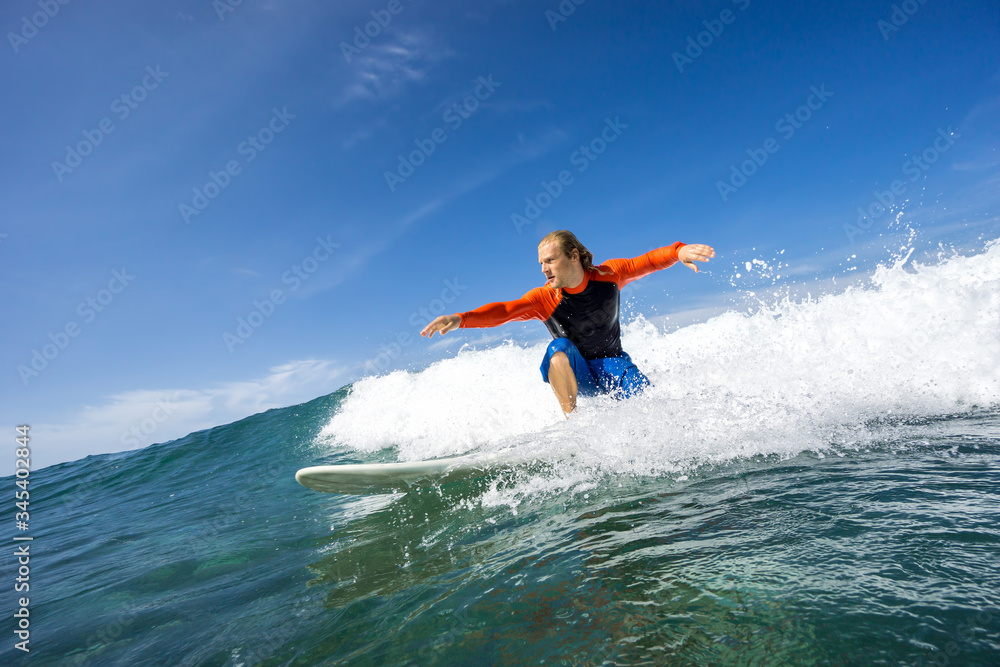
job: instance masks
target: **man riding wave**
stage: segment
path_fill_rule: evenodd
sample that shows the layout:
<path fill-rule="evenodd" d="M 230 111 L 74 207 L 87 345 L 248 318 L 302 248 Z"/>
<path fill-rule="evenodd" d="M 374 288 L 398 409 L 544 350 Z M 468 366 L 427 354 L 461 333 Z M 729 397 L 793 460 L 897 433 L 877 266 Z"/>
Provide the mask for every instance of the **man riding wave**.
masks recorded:
<path fill-rule="evenodd" d="M 514 301 L 490 303 L 468 312 L 439 316 L 421 331 L 421 335 L 432 337 L 435 332 L 444 334 L 457 328 L 495 327 L 510 321 L 542 320 L 554 338 L 547 349 L 540 368 L 544 381 L 550 384 L 566 417 L 575 409 L 577 395 L 609 393 L 622 399 L 640 392 L 651 383 L 621 348 L 619 316 L 621 288 L 632 281 L 671 266 L 678 261 L 698 272 L 695 262 L 706 262 L 715 255 L 714 248 L 701 244 L 687 245 L 679 242 L 630 259 L 613 259 L 593 266 L 593 255 L 570 231 L 558 230 L 546 235 L 538 245 L 538 259 L 547 283 Z"/>

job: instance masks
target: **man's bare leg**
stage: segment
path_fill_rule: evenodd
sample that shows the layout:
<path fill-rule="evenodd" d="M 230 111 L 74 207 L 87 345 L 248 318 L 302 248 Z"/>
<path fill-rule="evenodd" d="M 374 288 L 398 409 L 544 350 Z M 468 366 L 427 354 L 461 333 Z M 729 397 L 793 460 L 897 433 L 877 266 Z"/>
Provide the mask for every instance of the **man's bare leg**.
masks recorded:
<path fill-rule="evenodd" d="M 557 352 L 551 356 L 548 374 L 549 383 L 555 394 L 566 417 L 569 418 L 570 413 L 575 410 L 578 387 L 577 381 L 567 355 L 563 352 Z"/>

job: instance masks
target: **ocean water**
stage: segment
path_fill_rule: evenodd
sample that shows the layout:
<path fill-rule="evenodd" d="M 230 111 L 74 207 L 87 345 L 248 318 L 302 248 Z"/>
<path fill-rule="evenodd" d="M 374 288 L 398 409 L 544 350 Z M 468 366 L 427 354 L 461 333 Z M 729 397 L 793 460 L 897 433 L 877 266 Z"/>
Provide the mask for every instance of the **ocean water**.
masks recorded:
<path fill-rule="evenodd" d="M 423 370 L 363 379 L 336 393 L 132 452 L 97 456 L 36 471 L 32 478 L 31 654 L 16 650 L 11 632 L 0 649 L 2 665 L 870 665 L 1000 665 L 1000 243 L 968 256 L 946 254 L 924 265 L 899 256 L 859 285 L 805 298 L 777 298 L 668 332 L 639 317 L 625 326 L 624 345 L 655 386 L 633 400 L 583 399 L 577 416 L 565 422 L 537 370 L 543 347 L 508 344 L 460 353 Z M 296 468 L 327 463 L 414 460 L 503 448 L 527 455 L 537 462 L 462 482 L 395 495 L 343 496 L 311 492 L 293 481 Z M 12 548 L 3 562 L 5 580 L 14 579 Z M 2 525 L 13 526 L 13 507 L 0 507 Z"/>

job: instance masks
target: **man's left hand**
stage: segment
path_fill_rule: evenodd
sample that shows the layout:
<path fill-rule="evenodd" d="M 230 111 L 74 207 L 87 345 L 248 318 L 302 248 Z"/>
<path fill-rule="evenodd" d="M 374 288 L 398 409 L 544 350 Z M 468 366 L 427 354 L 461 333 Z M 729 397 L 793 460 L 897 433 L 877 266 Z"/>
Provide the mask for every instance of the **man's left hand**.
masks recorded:
<path fill-rule="evenodd" d="M 694 261 L 705 262 L 716 255 L 714 249 L 710 246 L 702 244 L 693 244 L 683 246 L 678 252 L 678 260 L 688 267 L 696 272 L 700 271 Z"/>

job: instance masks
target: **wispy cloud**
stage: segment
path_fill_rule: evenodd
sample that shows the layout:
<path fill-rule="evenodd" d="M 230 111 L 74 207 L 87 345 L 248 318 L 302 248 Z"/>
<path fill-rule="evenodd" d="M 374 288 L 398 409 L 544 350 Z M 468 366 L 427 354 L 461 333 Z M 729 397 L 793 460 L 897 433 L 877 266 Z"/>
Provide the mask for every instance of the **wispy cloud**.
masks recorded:
<path fill-rule="evenodd" d="M 436 353 L 452 349 L 456 347 L 484 347 L 506 341 L 516 342 L 522 344 L 534 344 L 548 340 L 548 335 L 541 326 L 527 327 L 513 327 L 508 325 L 497 329 L 467 330 L 455 331 L 443 337 L 435 337 L 439 339 L 428 346 L 428 351 Z M 532 322 L 533 325 L 540 325 L 540 322 Z"/>
<path fill-rule="evenodd" d="M 499 99 L 495 101 L 490 100 L 490 108 L 499 113 L 528 113 L 540 109 L 551 111 L 555 109 L 555 106 L 547 100 L 539 99 L 517 100 L 519 99 Z"/>
<path fill-rule="evenodd" d="M 143 389 L 124 392 L 109 397 L 101 404 L 84 407 L 61 422 L 32 425 L 32 435 L 46 446 L 36 451 L 35 466 L 40 467 L 80 458 L 88 454 L 125 451 L 175 439 L 196 431 L 234 421 L 268 409 L 296 404 L 334 391 L 343 384 L 347 373 L 344 366 L 335 361 L 310 359 L 290 362 L 270 369 L 267 375 L 251 380 L 231 382 L 205 389 Z"/>
<path fill-rule="evenodd" d="M 346 150 L 351 148 L 361 142 L 374 136 L 377 136 L 379 130 L 385 129 L 388 125 L 388 120 L 385 116 L 381 116 L 364 125 L 357 128 L 341 142 L 342 147 Z"/>
<path fill-rule="evenodd" d="M 383 102 L 404 92 L 410 84 L 423 82 L 435 65 L 453 56 L 453 50 L 436 42 L 430 32 L 419 28 L 390 32 L 379 38 L 381 41 L 370 44 L 361 53 L 354 55 L 348 66 L 350 74 L 348 82 L 333 100 L 333 106 L 338 109 L 355 102 Z"/>
<path fill-rule="evenodd" d="M 959 124 L 959 131 L 963 139 L 962 154 L 969 157 L 952 165 L 954 169 L 962 171 L 975 171 L 989 169 L 1000 165 L 1000 126 L 996 123 L 1000 115 L 1000 95 L 996 95 L 977 104 Z"/>
<path fill-rule="evenodd" d="M 565 144 L 569 139 L 568 133 L 558 127 L 550 127 L 529 136 L 522 132 L 516 134 L 517 141 L 510 148 L 523 160 L 530 160 L 549 153 L 556 148 Z"/>
<path fill-rule="evenodd" d="M 349 276 L 354 275 L 373 258 L 390 247 L 412 226 L 442 209 L 450 202 L 489 183 L 501 174 L 523 160 L 515 158 L 498 162 L 458 180 L 454 187 L 424 202 L 387 225 L 385 231 L 376 236 L 367 245 L 354 249 L 346 259 L 338 265 L 337 271 L 324 278 L 315 278 L 299 292 L 299 297 L 307 297 L 330 289 L 340 284 Z"/>

